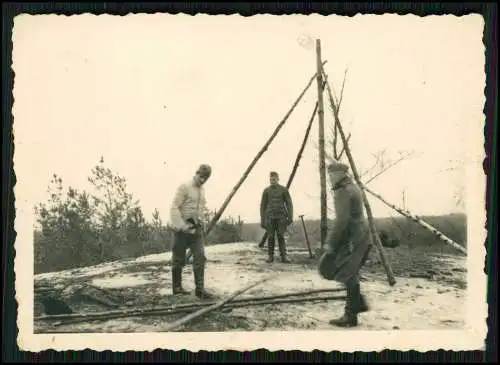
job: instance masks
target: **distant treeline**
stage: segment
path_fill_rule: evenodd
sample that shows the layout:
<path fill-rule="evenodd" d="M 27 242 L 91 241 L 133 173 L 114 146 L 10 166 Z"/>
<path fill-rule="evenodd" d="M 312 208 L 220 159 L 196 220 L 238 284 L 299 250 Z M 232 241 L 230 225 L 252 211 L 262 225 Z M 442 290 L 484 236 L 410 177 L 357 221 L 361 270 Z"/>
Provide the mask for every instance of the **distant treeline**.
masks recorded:
<path fill-rule="evenodd" d="M 426 247 L 433 252 L 456 253 L 457 251 L 438 239 L 429 231 L 408 218 L 400 216 L 401 217 L 393 217 L 375 218 L 375 225 L 384 244 L 388 247 L 399 245 L 411 245 L 421 247 Z M 460 245 L 467 246 L 467 220 L 466 215 L 457 213 L 437 216 L 421 216 L 422 219 L 439 230 Z M 305 237 L 301 221 L 295 221 L 289 229 L 287 234 L 290 245 L 305 246 Z M 315 247 L 320 247 L 320 219 L 314 220 L 304 220 L 310 243 Z M 260 241 L 264 232 L 257 223 L 243 225 L 242 235 L 244 240 L 256 241 Z M 328 221 L 329 229 L 331 229 L 334 221 Z"/>

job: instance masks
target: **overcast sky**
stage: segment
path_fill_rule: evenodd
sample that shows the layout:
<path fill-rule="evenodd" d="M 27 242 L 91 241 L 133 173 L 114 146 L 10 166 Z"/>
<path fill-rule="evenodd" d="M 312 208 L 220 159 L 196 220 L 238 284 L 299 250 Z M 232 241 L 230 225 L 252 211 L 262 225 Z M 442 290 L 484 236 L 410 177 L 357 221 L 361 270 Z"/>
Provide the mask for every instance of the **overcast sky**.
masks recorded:
<path fill-rule="evenodd" d="M 432 16 L 426 18 L 396 15 L 343 17 L 301 16 L 197 16 L 131 15 L 125 16 L 22 16 L 15 20 L 13 66 L 16 74 L 14 96 L 16 172 L 19 180 L 16 192 L 24 203 L 34 204 L 47 198 L 46 189 L 52 173 L 60 174 L 66 184 L 85 189 L 91 168 L 104 156 L 106 165 L 127 178 L 129 189 L 140 200 L 147 219 L 157 207 L 166 221 L 176 185 L 191 178 L 199 163 L 213 165 L 213 175 L 205 187 L 210 208 L 219 208 L 252 160 L 315 72 L 316 63 L 314 39 L 321 38 L 323 59 L 329 60 L 325 68 L 334 89 L 339 93 L 345 69 L 348 68 L 340 119 L 347 133 L 352 133 L 351 144 L 355 161 L 361 171 L 374 163 L 373 154 L 385 148 L 387 158 L 396 159 L 400 151 L 414 151 L 415 157 L 401 163 L 370 184 L 371 188 L 395 204 L 402 205 L 402 193 L 405 189 L 407 209 L 417 214 L 438 214 L 460 211 L 454 196 L 466 183 L 465 170 L 443 171 L 462 163 L 466 166 L 481 163 L 481 157 L 472 150 L 483 142 L 480 127 L 484 121 L 484 47 L 482 43 L 483 22 L 481 17 Z M 258 221 L 261 192 L 267 186 L 269 170 L 277 170 L 285 185 L 317 98 L 315 82 L 268 150 L 259 161 L 226 210 L 226 214 L 239 215 L 246 221 Z M 316 120 L 291 191 L 296 213 L 311 218 L 319 217 L 319 178 L 317 152 L 318 130 Z M 379 217 L 391 214 L 390 210 L 369 196 L 374 214 Z M 329 128 L 333 122 L 325 92 L 325 122 Z M 327 205 L 332 206 L 330 193 Z"/>

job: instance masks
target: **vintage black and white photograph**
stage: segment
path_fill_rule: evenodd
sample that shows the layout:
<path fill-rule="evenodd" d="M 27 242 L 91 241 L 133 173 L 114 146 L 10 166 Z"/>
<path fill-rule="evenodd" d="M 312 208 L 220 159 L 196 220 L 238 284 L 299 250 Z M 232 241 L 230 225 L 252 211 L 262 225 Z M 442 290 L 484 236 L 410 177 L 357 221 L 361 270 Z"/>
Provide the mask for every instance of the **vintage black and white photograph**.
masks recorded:
<path fill-rule="evenodd" d="M 340 16 L 302 15 L 211 16 L 157 14 L 126 15 L 19 15 L 14 19 L 13 40 L 14 101 L 13 114 L 16 223 L 15 266 L 20 349 L 29 351 L 94 349 L 115 351 L 167 349 L 180 350 L 271 350 L 376 351 L 384 349 L 426 351 L 483 349 L 486 334 L 485 207 L 484 138 L 485 71 L 484 20 L 480 15 L 455 16 L 375 15 Z"/>

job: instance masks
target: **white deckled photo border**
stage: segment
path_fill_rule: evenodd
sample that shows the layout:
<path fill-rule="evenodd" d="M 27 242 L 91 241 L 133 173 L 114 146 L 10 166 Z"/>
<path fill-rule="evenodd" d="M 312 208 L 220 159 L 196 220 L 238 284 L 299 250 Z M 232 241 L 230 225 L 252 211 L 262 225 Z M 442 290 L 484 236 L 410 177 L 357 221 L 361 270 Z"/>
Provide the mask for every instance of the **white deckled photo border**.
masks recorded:
<path fill-rule="evenodd" d="M 470 156 L 479 162 L 467 165 L 466 187 L 468 255 L 467 260 L 467 280 L 466 325 L 464 330 L 452 330 L 406 331 L 402 330 L 386 331 L 333 330 L 329 331 L 238 332 L 182 333 L 120 333 L 34 334 L 34 271 L 33 228 L 34 224 L 33 203 L 26 192 L 31 184 L 39 183 L 30 179 L 30 162 L 22 159 L 23 151 L 27 146 L 15 136 L 17 111 L 24 106 L 14 104 L 14 165 L 17 181 L 14 187 L 16 208 L 15 227 L 17 235 L 15 245 L 15 287 L 18 306 L 17 325 L 19 330 L 18 343 L 21 350 L 37 352 L 50 349 L 60 351 L 71 350 L 152 351 L 158 349 L 199 351 L 204 350 L 211 351 L 226 350 L 249 351 L 263 348 L 271 351 L 288 350 L 313 351 L 313 350 L 350 352 L 355 351 L 407 350 L 428 351 L 441 349 L 459 351 L 484 349 L 487 331 L 488 304 L 486 299 L 487 279 L 484 269 L 486 253 L 485 244 L 487 233 L 485 228 L 486 218 L 486 180 L 482 165 L 485 156 L 484 147 L 484 124 L 469 125 L 467 143 Z M 30 20 L 30 16 L 22 15 L 15 20 L 15 24 Z M 456 21 L 479 16 L 471 15 L 460 18 L 456 16 Z M 236 21 L 239 15 L 228 16 Z M 189 15 L 176 15 L 180 19 Z M 18 90 L 14 87 L 14 99 Z M 269 19 L 270 14 L 261 16 Z"/>

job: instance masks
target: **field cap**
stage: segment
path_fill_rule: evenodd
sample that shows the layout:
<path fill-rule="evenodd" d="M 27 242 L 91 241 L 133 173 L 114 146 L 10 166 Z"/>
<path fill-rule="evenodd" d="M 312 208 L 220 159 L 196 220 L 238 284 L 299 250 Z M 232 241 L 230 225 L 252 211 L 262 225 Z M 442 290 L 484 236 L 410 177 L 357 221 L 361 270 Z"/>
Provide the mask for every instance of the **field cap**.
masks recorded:
<path fill-rule="evenodd" d="M 207 177 L 207 178 L 211 176 L 212 170 L 210 166 L 206 164 L 201 164 L 196 172 L 196 173 L 203 177 Z"/>
<path fill-rule="evenodd" d="M 345 173 L 349 170 L 349 166 L 346 164 L 336 161 L 328 165 L 328 172 L 335 173 Z"/>

